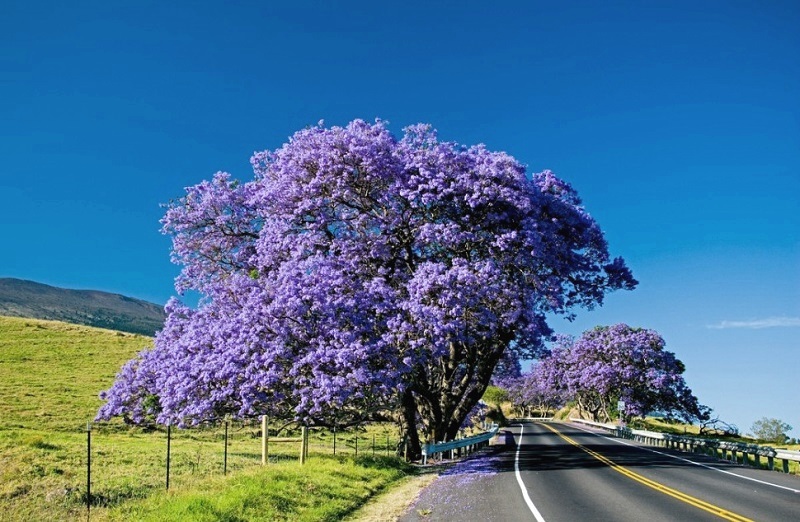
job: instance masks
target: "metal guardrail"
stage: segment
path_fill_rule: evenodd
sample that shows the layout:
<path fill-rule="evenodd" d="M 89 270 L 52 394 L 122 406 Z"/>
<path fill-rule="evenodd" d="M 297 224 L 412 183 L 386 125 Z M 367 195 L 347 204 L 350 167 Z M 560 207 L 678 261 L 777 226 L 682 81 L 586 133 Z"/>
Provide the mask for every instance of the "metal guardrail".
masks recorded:
<path fill-rule="evenodd" d="M 424 445 L 422 449 L 423 465 L 427 463 L 428 456 L 433 457 L 433 455 L 449 451 L 451 452 L 451 459 L 453 450 L 465 448 L 467 453 L 471 452 L 486 444 L 491 438 L 497 434 L 499 428 L 497 424 L 491 424 L 486 432 L 473 436 L 446 442 L 430 443 Z"/>
<path fill-rule="evenodd" d="M 761 468 L 761 457 L 767 457 L 767 469 L 774 470 L 774 459 L 782 459 L 782 471 L 789 474 L 789 461 L 800 462 L 800 451 L 773 448 L 768 446 L 676 435 L 664 433 L 632 429 L 611 424 L 599 423 L 570 417 L 570 421 L 600 428 L 608 431 L 615 436 L 657 446 L 695 453 L 701 453 L 732 462 L 739 463 L 739 454 L 741 454 L 741 464 L 749 465 L 750 461 L 749 456 L 753 456 L 755 466 Z"/>

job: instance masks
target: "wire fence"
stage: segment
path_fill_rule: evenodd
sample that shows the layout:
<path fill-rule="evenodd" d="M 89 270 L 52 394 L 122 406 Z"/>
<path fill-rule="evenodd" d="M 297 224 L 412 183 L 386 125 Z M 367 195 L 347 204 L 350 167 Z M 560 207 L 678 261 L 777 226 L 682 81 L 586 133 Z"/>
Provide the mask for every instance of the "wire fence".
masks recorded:
<path fill-rule="evenodd" d="M 124 428 L 117 424 L 100 423 L 87 426 L 82 457 L 84 484 L 72 487 L 71 496 L 78 496 L 88 512 L 94 507 L 109 507 L 133 498 L 144 498 L 157 489 L 173 490 L 188 487 L 198 480 L 280 462 L 300 461 L 303 454 L 301 426 L 279 430 L 269 425 L 268 452 L 266 456 L 261 420 L 231 421 L 189 429 L 162 427 L 150 430 Z M 390 424 L 374 424 L 357 428 L 337 429 L 314 427 L 308 429 L 305 457 L 311 459 L 321 456 L 390 456 L 396 454 L 399 440 L 395 426 Z"/>
<path fill-rule="evenodd" d="M 300 462 L 302 454 L 303 428 L 297 425 L 281 426 L 276 422 L 268 427 L 269 439 L 264 440 L 261 419 L 221 422 L 188 429 L 160 426 L 150 429 L 128 426 L 118 420 L 52 428 L 54 423 L 40 429 L 20 426 L 13 433 L 0 436 L 0 520 L 74 520 L 102 518 L 116 507 L 166 491 L 179 492 L 195 489 L 225 476 L 272 465 Z M 313 465 L 315 459 L 384 458 L 398 456 L 401 442 L 396 424 L 386 422 L 348 428 L 308 427 L 305 446 L 305 458 Z"/>

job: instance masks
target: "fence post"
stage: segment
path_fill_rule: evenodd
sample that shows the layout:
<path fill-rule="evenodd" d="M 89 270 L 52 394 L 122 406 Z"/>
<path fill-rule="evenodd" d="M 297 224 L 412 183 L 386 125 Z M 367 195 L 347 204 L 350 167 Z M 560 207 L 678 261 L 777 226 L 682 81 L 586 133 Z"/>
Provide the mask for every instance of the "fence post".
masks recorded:
<path fill-rule="evenodd" d="M 268 464 L 268 416 L 263 414 L 262 419 L 262 466 Z"/>
<path fill-rule="evenodd" d="M 308 429 L 305 425 L 301 429 L 301 438 L 300 457 L 300 461 L 301 465 L 305 464 L 307 453 Z"/>
<path fill-rule="evenodd" d="M 169 422 L 167 425 L 167 444 L 166 467 L 166 490 L 169 491 L 170 475 L 170 465 L 171 443 L 171 425 Z"/>
<path fill-rule="evenodd" d="M 224 475 L 228 474 L 227 473 L 227 468 L 228 446 L 228 421 L 226 420 L 224 424 L 225 425 L 224 434 Z"/>
<path fill-rule="evenodd" d="M 86 432 L 87 434 L 87 497 L 86 501 L 87 511 L 87 522 L 90 516 L 91 496 L 91 422 L 87 422 Z"/>

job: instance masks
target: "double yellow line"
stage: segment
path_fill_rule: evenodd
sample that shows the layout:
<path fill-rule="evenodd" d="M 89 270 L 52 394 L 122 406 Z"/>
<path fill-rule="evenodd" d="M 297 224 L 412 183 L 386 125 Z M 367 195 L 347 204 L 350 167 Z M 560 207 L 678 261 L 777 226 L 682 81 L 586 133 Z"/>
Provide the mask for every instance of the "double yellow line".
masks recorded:
<path fill-rule="evenodd" d="M 563 434 L 548 424 L 542 424 L 547 428 L 559 436 L 567 442 L 579 448 L 623 475 L 653 489 L 720 517 L 726 520 L 738 522 L 753 522 L 752 520 L 709 503 L 686 494 L 649 479 L 615 463 L 606 457 L 580 444 L 571 438 Z"/>

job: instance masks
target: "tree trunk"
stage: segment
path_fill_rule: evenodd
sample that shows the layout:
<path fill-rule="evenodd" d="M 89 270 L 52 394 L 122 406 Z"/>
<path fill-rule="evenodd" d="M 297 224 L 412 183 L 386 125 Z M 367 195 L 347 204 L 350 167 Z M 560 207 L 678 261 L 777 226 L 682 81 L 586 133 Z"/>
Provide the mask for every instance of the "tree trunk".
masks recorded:
<path fill-rule="evenodd" d="M 426 437 L 434 442 L 449 441 L 457 437 L 463 422 L 473 407 L 483 395 L 488 385 L 494 370 L 512 336 L 509 332 L 493 342 L 487 341 L 486 345 L 469 347 L 454 342 L 449 344 L 449 353 L 441 360 L 420 371 L 410 379 L 412 383 L 403 395 L 402 403 L 406 428 L 415 458 L 422 453 L 416 429 L 415 414 L 419 412 L 426 428 Z"/>
<path fill-rule="evenodd" d="M 416 423 L 417 409 L 416 403 L 411 389 L 407 389 L 403 394 L 401 403 L 403 426 L 403 438 L 406 442 L 405 455 L 407 460 L 412 461 L 418 460 L 422 457 L 421 445 Z"/>

